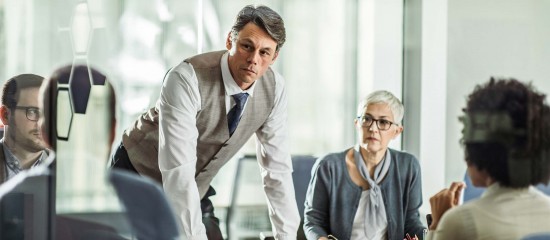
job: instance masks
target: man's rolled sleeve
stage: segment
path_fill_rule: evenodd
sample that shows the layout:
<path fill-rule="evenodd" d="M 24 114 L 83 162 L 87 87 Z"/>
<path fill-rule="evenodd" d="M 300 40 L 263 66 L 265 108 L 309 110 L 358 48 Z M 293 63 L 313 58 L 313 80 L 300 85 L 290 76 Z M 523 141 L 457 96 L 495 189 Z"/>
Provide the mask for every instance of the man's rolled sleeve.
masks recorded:
<path fill-rule="evenodd" d="M 276 74 L 276 94 L 274 107 L 268 119 L 256 133 L 257 141 L 257 154 L 262 176 L 265 191 L 268 201 L 268 206 L 273 227 L 274 235 L 276 239 L 296 239 L 298 229 L 300 222 L 300 218 L 297 207 L 292 176 L 292 163 L 289 149 L 287 123 L 287 103 L 286 94 L 284 88 L 284 80 L 280 75 Z"/>
<path fill-rule="evenodd" d="M 198 188 L 195 181 L 196 149 L 198 134 L 195 123 L 196 112 L 200 110 L 200 99 L 197 80 L 190 64 L 182 63 L 169 72 L 164 81 L 157 107 L 159 111 L 159 133 L 158 160 L 163 182 L 163 187 L 167 197 L 172 206 L 183 236 L 187 239 L 207 239 L 205 227 L 202 221 L 202 214 L 200 206 L 200 198 Z"/>

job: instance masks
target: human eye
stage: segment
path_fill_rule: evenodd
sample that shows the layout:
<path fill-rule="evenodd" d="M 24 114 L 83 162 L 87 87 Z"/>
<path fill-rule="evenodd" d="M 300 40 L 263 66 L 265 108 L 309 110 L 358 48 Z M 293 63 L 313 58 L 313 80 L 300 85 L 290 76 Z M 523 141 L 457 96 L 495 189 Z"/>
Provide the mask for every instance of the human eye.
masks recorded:
<path fill-rule="evenodd" d="M 373 120 L 373 118 L 372 117 L 367 115 L 368 116 L 363 116 L 362 119 L 363 123 L 368 123 L 370 124 Z"/>
<path fill-rule="evenodd" d="M 31 114 L 35 115 L 39 115 L 39 111 L 40 112 L 38 108 L 28 108 L 27 111 L 28 112 Z"/>
<path fill-rule="evenodd" d="M 379 122 L 380 126 L 383 127 L 389 127 L 392 123 L 393 122 L 384 119 L 380 119 Z"/>
<path fill-rule="evenodd" d="M 259 52 L 261 53 L 260 54 L 263 56 L 270 56 L 271 54 L 269 51 L 263 50 Z"/>
<path fill-rule="evenodd" d="M 242 46 L 241 47 L 246 50 L 248 51 L 249 50 L 252 48 L 250 44 L 244 43 L 240 45 Z"/>

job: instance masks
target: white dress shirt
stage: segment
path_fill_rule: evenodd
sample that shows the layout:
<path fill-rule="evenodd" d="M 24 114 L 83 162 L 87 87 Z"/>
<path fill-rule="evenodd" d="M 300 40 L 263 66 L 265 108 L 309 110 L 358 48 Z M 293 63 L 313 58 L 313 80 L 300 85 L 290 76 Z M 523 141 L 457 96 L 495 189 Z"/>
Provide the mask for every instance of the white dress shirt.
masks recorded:
<path fill-rule="evenodd" d="M 178 74 L 170 74 L 164 81 L 159 99 L 156 104 L 160 110 L 159 129 L 159 165 L 166 194 L 171 203 L 184 235 L 187 239 L 207 239 L 200 206 L 200 198 L 195 179 L 195 171 L 197 159 L 197 148 L 198 131 L 196 127 L 196 113 L 201 110 L 201 97 L 199 92 L 198 81 L 193 68 L 190 64 L 181 64 L 172 70 Z M 287 125 L 287 102 L 283 77 L 274 71 L 276 82 L 274 107 L 267 120 L 260 129 L 256 130 L 257 144 L 257 153 L 264 184 L 264 189 L 268 199 L 268 206 L 274 230 L 274 236 L 278 239 L 295 239 L 300 220 L 295 200 L 292 178 L 292 164 L 289 151 Z M 226 114 L 236 104 L 230 95 L 245 92 L 249 94 L 249 99 L 254 97 L 254 84 L 248 89 L 243 91 L 235 82 L 229 71 L 228 62 L 228 52 L 221 59 L 221 69 L 225 92 Z"/>

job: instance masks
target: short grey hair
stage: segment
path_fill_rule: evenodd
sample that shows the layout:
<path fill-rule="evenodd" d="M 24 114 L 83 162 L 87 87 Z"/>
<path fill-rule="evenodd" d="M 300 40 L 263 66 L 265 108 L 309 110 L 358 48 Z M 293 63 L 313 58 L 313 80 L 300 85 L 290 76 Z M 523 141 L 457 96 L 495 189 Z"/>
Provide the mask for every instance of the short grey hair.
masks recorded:
<path fill-rule="evenodd" d="M 231 29 L 231 41 L 235 41 L 239 32 L 243 29 L 245 25 L 251 22 L 258 26 L 268 33 L 277 43 L 276 51 L 278 52 L 283 45 L 286 40 L 286 32 L 283 20 L 279 14 L 270 8 L 266 6 L 260 5 L 247 5 L 239 12 Z"/>
<path fill-rule="evenodd" d="M 364 112 L 368 105 L 382 103 L 387 104 L 390 108 L 393 114 L 395 124 L 396 123 L 401 124 L 404 114 L 404 107 L 400 100 L 391 93 L 391 92 L 383 90 L 379 90 L 371 93 L 366 97 L 358 104 L 357 111 L 357 116 L 361 116 Z"/>

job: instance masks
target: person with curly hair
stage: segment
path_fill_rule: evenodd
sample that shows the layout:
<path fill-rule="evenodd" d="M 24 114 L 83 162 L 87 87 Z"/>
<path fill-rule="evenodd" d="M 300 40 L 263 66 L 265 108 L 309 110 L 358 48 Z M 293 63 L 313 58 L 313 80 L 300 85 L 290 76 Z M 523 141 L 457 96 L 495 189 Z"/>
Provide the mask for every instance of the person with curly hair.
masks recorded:
<path fill-rule="evenodd" d="M 550 197 L 545 195 L 533 186 L 540 183 L 548 184 L 550 177 L 550 107 L 545 101 L 546 95 L 536 91 L 531 84 L 526 84 L 514 79 L 497 79 L 491 78 L 489 82 L 476 87 L 468 98 L 464 116 L 460 118 L 464 125 L 461 142 L 464 148 L 468 174 L 474 186 L 487 188 L 482 197 L 457 207 L 463 187 L 465 183 L 453 182 L 449 188 L 442 190 L 430 199 L 433 220 L 429 228 L 428 239 L 517 239 L 539 233 L 550 232 Z"/>

